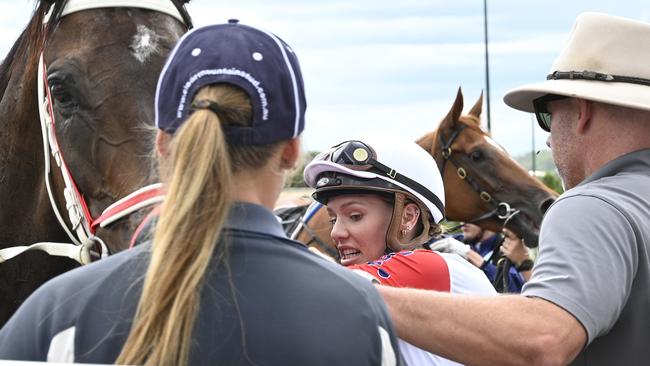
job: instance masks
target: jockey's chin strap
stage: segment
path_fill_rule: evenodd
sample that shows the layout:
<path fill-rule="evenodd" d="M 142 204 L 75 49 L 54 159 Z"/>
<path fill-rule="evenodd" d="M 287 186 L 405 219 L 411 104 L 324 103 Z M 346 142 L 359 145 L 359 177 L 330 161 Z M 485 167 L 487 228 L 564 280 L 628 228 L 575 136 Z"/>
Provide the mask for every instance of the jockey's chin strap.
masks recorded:
<path fill-rule="evenodd" d="M 94 257 L 105 258 L 109 253 L 108 247 L 95 233 L 97 227 L 106 227 L 142 208 L 162 202 L 164 197 L 161 184 L 151 184 L 136 191 L 119 200 L 105 209 L 99 217 L 93 218 L 84 197 L 79 191 L 63 157 L 56 137 L 54 116 L 52 108 L 51 97 L 46 77 L 46 68 L 42 53 L 39 60 L 38 91 L 38 102 L 43 141 L 44 159 L 45 172 L 44 177 L 51 206 L 59 223 L 73 243 L 63 243 L 43 242 L 25 246 L 10 247 L 0 250 L 0 263 L 16 256 L 28 250 L 42 250 L 51 255 L 68 257 L 77 261 L 81 264 L 90 263 Z M 59 168 L 65 184 L 64 193 L 68 215 L 72 228 L 68 227 L 61 214 L 53 194 L 51 184 L 50 152 Z M 97 243 L 100 247 L 102 252 L 96 253 L 92 251 Z"/>

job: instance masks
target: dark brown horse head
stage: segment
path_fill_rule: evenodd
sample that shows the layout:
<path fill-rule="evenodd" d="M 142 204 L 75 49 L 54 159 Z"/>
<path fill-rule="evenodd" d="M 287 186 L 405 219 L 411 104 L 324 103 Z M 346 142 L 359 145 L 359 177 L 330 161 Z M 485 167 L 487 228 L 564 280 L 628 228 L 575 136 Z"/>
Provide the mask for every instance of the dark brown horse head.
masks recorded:
<path fill-rule="evenodd" d="M 480 127 L 480 117 L 482 110 L 482 95 L 467 115 L 462 115 L 463 105 L 463 94 L 459 88 L 453 107 L 435 130 L 416 141 L 433 156 L 441 170 L 445 184 L 446 200 L 446 214 L 448 219 L 459 221 L 473 222 L 485 228 L 499 232 L 504 224 L 524 239 L 527 246 L 537 247 L 540 224 L 545 211 L 558 195 L 533 177 L 522 167 Z"/>
<path fill-rule="evenodd" d="M 62 159 L 74 182 L 74 186 L 86 203 L 89 215 L 95 220 L 111 204 L 156 179 L 156 170 L 151 160 L 154 140 L 153 117 L 154 98 L 157 80 L 167 55 L 191 23 L 179 0 L 170 0 L 171 8 L 178 10 L 179 16 L 144 8 L 92 8 L 63 15 L 66 1 L 50 1 L 38 3 L 33 17 L 0 66 L 0 248 L 28 245 L 39 242 L 72 242 L 52 210 L 46 187 L 49 178 L 53 198 L 68 229 L 75 233 L 66 206 L 63 176 L 56 162 Z M 78 264 L 67 258 L 52 256 L 34 249 L 0 264 L 0 321 L 0 326 L 26 296 L 44 281 Z M 138 212 L 104 228 L 98 227 L 95 234 L 105 242 L 112 254 L 127 247 L 134 228 L 142 218 L 143 212 Z M 38 97 L 37 81 L 46 80 L 55 132 L 52 136 L 58 143 L 61 159 L 55 159 L 45 150 L 38 107 L 43 102 Z M 39 58 L 42 52 L 46 69 L 43 79 L 39 74 Z M 45 172 L 46 162 L 51 164 L 50 174 Z"/>
<path fill-rule="evenodd" d="M 93 9 L 69 14 L 61 18 L 46 40 L 44 48 L 44 60 L 47 67 L 47 79 L 51 93 L 57 135 L 63 156 L 80 193 L 84 195 L 91 216 L 95 218 L 110 204 L 156 179 L 156 170 L 152 165 L 152 152 L 154 132 L 152 128 L 154 97 L 157 79 L 167 55 L 186 28 L 182 23 L 166 14 L 144 9 L 116 9 Z M 142 215 L 136 214 L 107 229 L 99 228 L 96 235 L 104 240 L 113 252 L 124 249 Z M 64 192 L 59 182 L 56 191 Z"/>

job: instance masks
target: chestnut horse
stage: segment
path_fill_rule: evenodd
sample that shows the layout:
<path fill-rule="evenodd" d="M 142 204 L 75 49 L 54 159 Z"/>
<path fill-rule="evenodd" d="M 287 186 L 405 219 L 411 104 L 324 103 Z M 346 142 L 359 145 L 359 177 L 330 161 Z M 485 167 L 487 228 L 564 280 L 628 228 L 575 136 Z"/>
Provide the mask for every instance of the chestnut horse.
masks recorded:
<path fill-rule="evenodd" d="M 440 170 L 445 185 L 446 219 L 454 221 L 473 222 L 482 227 L 498 232 L 505 226 L 524 239 L 524 243 L 529 247 L 537 247 L 540 224 L 544 213 L 558 195 L 532 176 L 513 159 L 484 131 L 480 128 L 480 117 L 482 109 L 482 95 L 467 115 L 461 115 L 463 108 L 463 96 L 459 88 L 456 99 L 449 113 L 440 123 L 437 129 L 419 138 L 416 142 L 434 157 L 437 165 L 431 168 Z M 307 208 L 299 224 L 294 226 L 288 234 L 293 238 L 338 259 L 338 254 L 330 236 L 331 226 L 328 215 L 319 203 L 315 202 Z"/>
<path fill-rule="evenodd" d="M 45 281 L 80 264 L 89 262 L 98 252 L 102 256 L 127 248 L 132 234 L 144 214 L 138 209 L 160 199 L 155 186 L 129 194 L 157 180 L 151 149 L 154 143 L 153 112 L 156 83 L 167 56 L 180 36 L 192 25 L 182 1 L 147 1 L 124 8 L 109 0 L 39 1 L 29 23 L 0 66 L 0 216 L 0 326 L 4 323 L 28 295 Z"/>

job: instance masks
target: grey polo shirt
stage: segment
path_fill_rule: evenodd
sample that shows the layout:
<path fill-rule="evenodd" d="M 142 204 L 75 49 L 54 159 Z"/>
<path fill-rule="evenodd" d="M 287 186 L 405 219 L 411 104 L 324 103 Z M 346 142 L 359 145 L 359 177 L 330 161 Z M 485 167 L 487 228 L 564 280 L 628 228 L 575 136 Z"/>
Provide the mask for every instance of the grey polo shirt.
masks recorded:
<path fill-rule="evenodd" d="M 588 335 L 588 344 L 573 363 L 577 365 L 647 365 L 650 341 L 650 148 L 624 155 L 608 163 L 576 187 L 564 193 L 547 212 L 541 228 L 539 258 L 530 281 L 523 287 L 522 295 L 543 298 L 558 305 L 570 313 L 583 325 Z"/>
<path fill-rule="evenodd" d="M 344 268 L 314 255 L 300 244 L 287 239 L 280 224 L 272 213 L 261 206 L 239 203 L 231 211 L 223 243 L 227 243 L 230 274 L 215 257 L 202 289 L 200 308 L 196 321 L 190 360 L 190 365 L 365 365 L 402 364 L 397 341 L 384 304 L 375 288 L 363 278 Z M 113 363 L 127 338 L 141 291 L 142 281 L 148 263 L 150 244 L 144 244 L 133 249 L 69 272 L 50 281 L 36 291 L 23 305 L 0 332 L 0 359 L 97 363 Z"/>

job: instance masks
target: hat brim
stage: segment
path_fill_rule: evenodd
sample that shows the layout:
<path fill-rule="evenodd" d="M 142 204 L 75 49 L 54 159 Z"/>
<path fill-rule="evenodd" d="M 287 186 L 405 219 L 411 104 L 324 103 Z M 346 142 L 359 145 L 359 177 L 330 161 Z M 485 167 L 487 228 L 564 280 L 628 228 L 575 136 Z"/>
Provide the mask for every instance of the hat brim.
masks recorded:
<path fill-rule="evenodd" d="M 626 107 L 644 110 L 650 110 L 650 86 L 619 82 L 590 81 L 586 80 L 548 80 L 548 81 L 526 85 L 509 91 L 504 95 L 504 102 L 509 106 L 516 109 L 527 112 L 534 112 L 533 100 L 542 96 L 549 94 L 561 95 Z"/>

